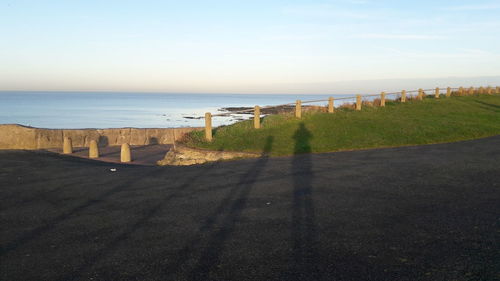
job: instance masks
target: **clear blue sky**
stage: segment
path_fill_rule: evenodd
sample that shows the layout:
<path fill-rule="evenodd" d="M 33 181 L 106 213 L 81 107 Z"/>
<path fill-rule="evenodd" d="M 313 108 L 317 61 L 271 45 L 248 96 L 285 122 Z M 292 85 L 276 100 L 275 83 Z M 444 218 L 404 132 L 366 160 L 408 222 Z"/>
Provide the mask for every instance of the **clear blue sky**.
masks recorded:
<path fill-rule="evenodd" d="M 492 76 L 500 76 L 500 1 L 389 1 L 385 0 L 289 1 L 258 0 L 246 1 L 191 1 L 67 0 L 55 1 L 0 0 L 0 90 L 107 90 L 185 92 L 270 92 L 322 91 L 317 86 L 343 81 L 360 80 Z"/>

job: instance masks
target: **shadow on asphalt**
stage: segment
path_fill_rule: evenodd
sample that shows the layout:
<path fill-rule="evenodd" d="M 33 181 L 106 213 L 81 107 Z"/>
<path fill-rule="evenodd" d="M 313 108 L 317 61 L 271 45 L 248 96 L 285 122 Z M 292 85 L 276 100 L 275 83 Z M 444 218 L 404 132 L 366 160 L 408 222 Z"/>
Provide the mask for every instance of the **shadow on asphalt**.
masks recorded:
<path fill-rule="evenodd" d="M 172 263 L 162 266 L 162 275 L 165 276 L 178 271 L 185 266 L 188 261 L 192 263 L 193 258 L 195 261 L 189 275 L 188 280 L 209 280 L 209 273 L 219 262 L 221 254 L 225 247 L 225 242 L 230 238 L 241 215 L 247 204 L 248 196 L 254 184 L 265 167 L 269 159 L 268 154 L 271 151 L 273 143 L 273 137 L 268 137 L 261 157 L 254 163 L 246 173 L 241 176 L 238 183 L 233 186 L 211 214 L 209 214 L 191 240 L 188 241 L 176 255 L 176 260 Z"/>
<path fill-rule="evenodd" d="M 294 155 L 291 165 L 293 180 L 293 199 L 291 212 L 292 216 L 291 233 L 292 239 L 293 261 L 290 266 L 288 280 L 302 280 L 306 277 L 315 280 L 320 280 L 320 272 L 317 268 L 318 255 L 316 246 L 317 234 L 316 228 L 314 204 L 312 196 L 313 192 L 312 182 L 314 175 L 312 171 L 311 147 L 310 142 L 313 136 L 309 130 L 305 127 L 304 123 L 300 123 L 299 127 L 293 137 L 295 142 L 294 147 Z M 302 275 L 307 274 L 307 276 Z"/>
<path fill-rule="evenodd" d="M 468 276 L 473 280 L 495 280 L 498 257 L 495 227 L 498 220 L 500 175 L 498 165 L 500 136 L 460 143 L 314 155 L 311 145 L 313 136 L 302 123 L 294 134 L 295 156 L 270 159 L 267 154 L 273 146 L 273 138 L 268 138 L 261 158 L 188 167 L 156 167 L 116 165 L 40 152 L 0 152 L 1 219 L 0 280 L 313 280 L 460 280 Z M 117 172 L 109 172 L 111 167 L 119 168 Z"/>
<path fill-rule="evenodd" d="M 75 269 L 68 275 L 62 277 L 58 280 L 64 281 L 65 280 L 73 280 L 86 277 L 85 275 L 93 266 L 114 253 L 114 251 L 124 244 L 131 235 L 139 231 L 153 218 L 161 211 L 163 207 L 170 203 L 173 200 L 180 198 L 183 195 L 180 193 L 193 184 L 196 184 L 196 181 L 202 179 L 202 176 L 208 172 L 214 169 L 217 163 L 213 163 L 209 165 L 208 164 L 206 169 L 202 169 L 192 177 L 185 178 L 182 184 L 177 187 L 167 196 L 158 201 L 158 202 L 143 212 L 139 219 L 129 226 L 117 236 L 115 238 L 112 242 L 105 245 L 105 247 L 99 249 L 94 252 L 91 257 L 85 258 L 88 262 L 81 264 L 81 266 Z M 147 175 L 153 177 L 158 176 L 164 172 L 162 170 L 158 170 Z"/>
<path fill-rule="evenodd" d="M 55 228 L 58 224 L 62 223 L 82 211 L 109 198 L 116 193 L 117 193 L 133 186 L 133 183 L 140 181 L 141 177 L 118 184 L 108 190 L 93 198 L 86 201 L 67 211 L 66 211 L 52 219 L 20 236 L 12 242 L 2 245 L 0 249 L 0 255 L 4 255 L 39 237 Z M 146 174 L 145 176 L 154 176 L 158 171 Z"/>

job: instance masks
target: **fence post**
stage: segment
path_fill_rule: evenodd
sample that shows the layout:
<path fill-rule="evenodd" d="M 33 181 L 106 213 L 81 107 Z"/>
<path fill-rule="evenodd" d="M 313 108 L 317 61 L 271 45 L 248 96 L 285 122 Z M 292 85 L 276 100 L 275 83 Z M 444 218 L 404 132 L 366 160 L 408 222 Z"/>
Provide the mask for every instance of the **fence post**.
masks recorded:
<path fill-rule="evenodd" d="M 359 110 L 357 111 L 361 110 L 362 106 L 362 100 L 361 95 L 358 94 L 356 97 L 356 110 Z"/>
<path fill-rule="evenodd" d="M 484 94 L 485 93 L 484 88 L 482 85 L 479 89 L 479 94 Z"/>
<path fill-rule="evenodd" d="M 401 102 L 404 103 L 406 102 L 406 90 L 402 90 L 401 95 Z"/>
<path fill-rule="evenodd" d="M 328 113 L 334 113 L 334 99 L 333 97 L 329 97 L 328 104 Z"/>
<path fill-rule="evenodd" d="M 450 87 L 447 87 L 446 97 L 448 98 L 452 95 L 451 94 L 452 91 Z"/>
<path fill-rule="evenodd" d="M 458 93 L 459 91 L 459 96 L 462 96 L 464 91 L 463 87 L 459 87 Z"/>
<path fill-rule="evenodd" d="M 295 116 L 297 118 L 301 118 L 301 100 L 296 100 Z"/>
<path fill-rule="evenodd" d="M 385 97 L 386 93 L 384 92 L 382 92 L 380 96 L 380 105 L 381 107 L 385 107 Z"/>
<path fill-rule="evenodd" d="M 64 137 L 63 144 L 63 153 L 66 154 L 71 154 L 73 153 L 72 146 L 72 142 L 71 138 L 67 137 Z"/>
<path fill-rule="evenodd" d="M 120 160 L 122 162 L 131 162 L 132 158 L 131 159 L 131 154 L 130 147 L 128 143 L 124 143 L 121 145 L 121 149 Z"/>
<path fill-rule="evenodd" d="M 418 91 L 418 100 L 423 100 L 423 89 L 420 88 Z"/>
<path fill-rule="evenodd" d="M 210 112 L 206 112 L 208 113 L 205 113 L 205 139 L 210 142 L 212 141 L 212 124 L 211 117 L 212 117 Z"/>
<path fill-rule="evenodd" d="M 500 86 L 496 86 L 496 94 L 500 94 Z"/>
<path fill-rule="evenodd" d="M 438 87 L 436 87 L 435 92 L 435 98 L 438 99 L 440 98 L 440 88 Z"/>
<path fill-rule="evenodd" d="M 98 146 L 96 141 L 95 140 L 91 140 L 89 146 L 89 158 L 98 158 L 99 156 Z"/>
<path fill-rule="evenodd" d="M 254 127 L 255 129 L 259 129 L 260 127 L 260 108 L 257 104 L 254 108 Z"/>
<path fill-rule="evenodd" d="M 176 139 L 177 141 L 176 134 L 176 129 L 174 128 L 172 132 L 173 134 L 172 148 L 174 152 L 177 151 L 176 146 Z"/>
<path fill-rule="evenodd" d="M 469 90 L 469 95 L 473 95 L 474 93 L 474 87 L 470 87 Z"/>
<path fill-rule="evenodd" d="M 493 91 L 492 93 L 492 89 L 489 85 L 486 90 L 488 95 L 492 95 Z"/>

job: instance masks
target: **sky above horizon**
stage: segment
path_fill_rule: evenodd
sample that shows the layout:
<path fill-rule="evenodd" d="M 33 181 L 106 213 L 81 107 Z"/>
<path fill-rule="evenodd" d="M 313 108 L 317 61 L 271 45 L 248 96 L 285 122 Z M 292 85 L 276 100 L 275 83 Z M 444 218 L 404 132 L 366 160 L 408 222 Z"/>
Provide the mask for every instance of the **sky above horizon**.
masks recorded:
<path fill-rule="evenodd" d="M 365 80 L 396 79 L 439 79 L 445 77 L 500 77 L 500 17 L 500 1 L 438 1 L 337 0 L 325 1 L 274 0 L 232 1 L 153 1 L 101 0 L 71 1 L 0 0 L 0 90 L 146 91 L 161 92 L 275 93 L 298 92 L 308 93 L 325 91 L 320 85 L 333 85 L 339 82 Z"/>

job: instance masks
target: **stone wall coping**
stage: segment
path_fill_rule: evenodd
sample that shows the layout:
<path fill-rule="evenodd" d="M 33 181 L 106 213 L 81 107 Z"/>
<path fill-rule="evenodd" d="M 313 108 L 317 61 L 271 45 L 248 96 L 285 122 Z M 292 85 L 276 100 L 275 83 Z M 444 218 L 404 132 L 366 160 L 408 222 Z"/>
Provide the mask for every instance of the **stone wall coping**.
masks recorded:
<path fill-rule="evenodd" d="M 99 129 L 92 128 L 86 129 L 50 129 L 38 128 L 15 124 L 0 124 L 0 149 L 25 149 L 29 150 L 55 148 L 62 148 L 64 138 L 70 138 L 74 147 L 88 147 L 91 141 L 96 141 L 99 146 L 118 146 L 127 143 L 131 145 L 172 144 L 176 141 L 180 140 L 186 133 L 197 130 L 201 130 L 204 128 L 196 127 L 164 128 L 132 128 L 134 127 Z"/>

